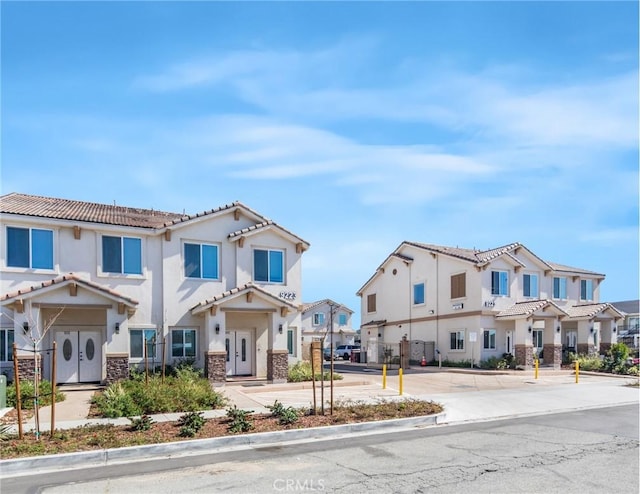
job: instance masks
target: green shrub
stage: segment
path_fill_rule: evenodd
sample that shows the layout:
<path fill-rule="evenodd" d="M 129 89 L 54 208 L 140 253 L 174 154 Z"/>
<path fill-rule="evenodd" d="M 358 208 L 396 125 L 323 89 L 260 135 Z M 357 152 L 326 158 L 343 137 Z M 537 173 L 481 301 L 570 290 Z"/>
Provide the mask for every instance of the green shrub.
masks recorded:
<path fill-rule="evenodd" d="M 580 370 L 589 371 L 597 371 L 602 370 L 603 362 L 598 355 L 586 355 L 580 354 L 575 357 L 574 362 L 578 360 Z"/>
<path fill-rule="evenodd" d="M 253 423 L 250 418 L 250 414 L 254 412 L 241 409 L 238 409 L 236 405 L 232 407 L 227 409 L 227 416 L 230 420 L 228 427 L 228 430 L 233 433 L 246 432 L 253 428 Z"/>
<path fill-rule="evenodd" d="M 297 382 L 312 381 L 312 374 L 311 363 L 307 361 L 300 361 L 289 367 L 288 374 L 288 382 Z M 321 369 L 316 369 L 316 380 L 321 380 L 322 378 Z M 343 376 L 335 372 L 333 373 L 334 380 L 342 380 Z M 330 380 L 330 371 L 324 371 L 324 380 Z"/>
<path fill-rule="evenodd" d="M 134 431 L 146 431 L 150 430 L 152 425 L 154 422 L 152 418 L 148 415 L 143 415 L 137 418 L 128 418 L 131 422 L 131 429 Z"/>
<path fill-rule="evenodd" d="M 203 412 L 190 412 L 181 416 L 178 422 L 181 426 L 179 435 L 182 437 L 194 437 L 204 426 L 206 422 L 203 416 Z"/>
<path fill-rule="evenodd" d="M 278 418 L 279 423 L 282 425 L 289 425 L 297 422 L 299 418 L 299 414 L 297 410 L 292 407 L 286 407 L 281 403 L 276 400 L 272 406 L 267 406 L 267 408 L 271 410 L 271 416 Z"/>
<path fill-rule="evenodd" d="M 143 374 L 132 373 L 132 378 L 110 385 L 103 394 L 95 397 L 93 401 L 103 415 L 107 417 L 122 417 L 146 414 L 186 412 L 219 408 L 223 407 L 227 401 L 222 395 L 213 391 L 207 379 L 200 377 L 197 372 L 185 368 L 176 370 L 176 376 L 166 376 L 163 383 L 160 376 L 150 376 L 147 384 Z"/>
<path fill-rule="evenodd" d="M 629 355 L 629 349 L 625 343 L 617 343 L 612 345 L 606 354 L 603 360 L 603 370 L 617 374 L 627 374 L 630 366 L 627 362 Z"/>
<path fill-rule="evenodd" d="M 35 386 L 34 381 L 25 380 L 21 380 L 20 385 L 21 405 L 22 409 L 34 409 L 34 404 Z M 52 387 L 50 381 L 42 380 L 39 386 L 39 406 L 45 406 L 51 405 Z M 7 405 L 14 408 L 17 406 L 15 381 L 9 386 L 7 386 Z M 56 388 L 56 402 L 61 402 L 66 399 L 66 395 Z"/>
<path fill-rule="evenodd" d="M 444 367 L 465 368 L 471 368 L 472 364 L 471 360 L 451 361 L 447 359 L 443 360 L 442 359 L 441 365 Z"/>

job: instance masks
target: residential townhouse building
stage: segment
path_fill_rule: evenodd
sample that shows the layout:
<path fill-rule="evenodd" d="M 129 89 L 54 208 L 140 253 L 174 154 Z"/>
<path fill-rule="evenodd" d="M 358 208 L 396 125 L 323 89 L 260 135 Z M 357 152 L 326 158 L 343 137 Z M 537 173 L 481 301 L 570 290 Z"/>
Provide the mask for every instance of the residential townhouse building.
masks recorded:
<path fill-rule="evenodd" d="M 12 343 L 16 342 L 20 374 L 32 375 L 34 339 L 40 349 L 51 349 L 56 341 L 57 382 L 64 383 L 87 382 L 111 382 L 127 376 L 131 367 L 192 360 L 214 384 L 221 384 L 233 376 L 255 376 L 277 382 L 287 379 L 288 364 L 300 355 L 301 299 L 301 261 L 309 243 L 240 202 L 192 215 L 13 193 L 0 197 L 0 228 L 3 238 L 0 255 L 2 317 L 0 327 L 3 372 L 11 372 Z M 52 352 L 43 352 L 43 374 L 49 376 Z"/>
<path fill-rule="evenodd" d="M 624 317 L 624 319 L 618 327 L 618 340 L 637 350 L 639 348 L 640 338 L 640 300 L 631 300 L 615 302 L 611 304 L 622 313 Z"/>
<path fill-rule="evenodd" d="M 354 344 L 358 332 L 352 328 L 352 320 L 353 310 L 342 304 L 336 302 L 330 299 L 325 299 L 302 305 L 302 321 L 303 355 L 310 355 L 309 350 L 311 342 L 315 340 L 323 340 L 325 349 L 332 346 L 332 350 L 341 345 Z"/>
<path fill-rule="evenodd" d="M 482 250 L 443 246 L 405 241 L 389 255 L 356 294 L 361 297 L 361 336 L 363 348 L 367 350 L 369 362 L 379 359 L 381 346 L 408 338 L 412 343 L 412 361 L 414 344 L 418 342 L 430 342 L 432 351 L 425 355 L 427 360 L 442 359 L 477 362 L 493 357 L 500 358 L 506 353 L 514 355 L 518 365 L 527 368 L 532 366 L 536 357 L 544 364 L 559 368 L 562 362 L 563 352 L 590 353 L 606 351 L 616 340 L 617 325 L 623 315 L 610 304 L 599 302 L 600 287 L 605 278 L 604 274 L 550 262 L 542 259 L 522 244 L 516 243 L 488 250 Z"/>

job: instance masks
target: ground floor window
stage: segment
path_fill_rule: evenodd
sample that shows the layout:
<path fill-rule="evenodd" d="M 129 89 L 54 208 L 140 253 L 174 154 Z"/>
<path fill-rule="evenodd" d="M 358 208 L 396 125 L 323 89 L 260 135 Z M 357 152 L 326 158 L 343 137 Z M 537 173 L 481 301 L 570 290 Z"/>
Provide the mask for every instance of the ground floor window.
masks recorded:
<path fill-rule="evenodd" d="M 450 350 L 464 350 L 464 330 L 458 330 L 460 331 L 450 332 Z"/>
<path fill-rule="evenodd" d="M 197 333 L 195 329 L 172 329 L 171 334 L 172 345 L 171 348 L 171 354 L 173 358 L 194 358 L 196 355 L 196 335 Z"/>
<path fill-rule="evenodd" d="M 295 329 L 293 328 L 289 328 L 287 334 L 287 338 L 288 354 L 292 356 L 296 355 L 295 354 Z"/>
<path fill-rule="evenodd" d="M 541 330 L 534 330 L 532 334 L 533 340 L 533 347 L 536 348 L 542 348 L 543 346 L 543 331 Z"/>
<path fill-rule="evenodd" d="M 0 361 L 9 361 L 13 360 L 13 353 L 14 331 L 13 329 L 0 329 Z"/>
<path fill-rule="evenodd" d="M 146 340 L 146 354 L 147 358 L 155 358 L 156 354 L 156 329 L 130 329 L 130 358 L 144 358 L 145 354 L 144 343 Z"/>
<path fill-rule="evenodd" d="M 490 329 L 492 330 L 485 330 L 484 333 L 484 337 L 483 348 L 486 350 L 495 350 L 496 348 L 496 330 Z"/>

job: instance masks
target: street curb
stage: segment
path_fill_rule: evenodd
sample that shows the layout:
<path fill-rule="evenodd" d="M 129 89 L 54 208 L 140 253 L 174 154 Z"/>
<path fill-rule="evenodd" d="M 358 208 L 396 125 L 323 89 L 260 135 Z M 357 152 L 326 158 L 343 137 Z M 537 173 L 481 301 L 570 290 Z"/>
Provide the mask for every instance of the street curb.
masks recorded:
<path fill-rule="evenodd" d="M 166 458 L 206 454 L 217 452 L 222 448 L 233 449 L 243 449 L 259 446 L 266 446 L 311 439 L 324 440 L 349 434 L 380 433 L 432 426 L 446 423 L 446 413 L 432 415 L 388 420 L 272 432 L 255 433 L 231 436 L 148 445 L 55 455 L 4 460 L 0 461 L 0 479 L 43 473 L 51 471 L 73 470 Z"/>

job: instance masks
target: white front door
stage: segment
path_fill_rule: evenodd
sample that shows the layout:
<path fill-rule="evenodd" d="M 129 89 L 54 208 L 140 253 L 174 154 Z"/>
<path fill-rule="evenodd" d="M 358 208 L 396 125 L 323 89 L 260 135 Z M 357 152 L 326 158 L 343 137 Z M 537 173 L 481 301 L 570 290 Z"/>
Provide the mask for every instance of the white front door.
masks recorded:
<path fill-rule="evenodd" d="M 253 340 L 251 331 L 243 330 L 227 331 L 225 344 L 227 353 L 226 362 L 226 367 L 227 375 L 252 375 L 253 351 Z"/>
<path fill-rule="evenodd" d="M 101 380 L 101 361 L 102 363 L 100 332 L 92 331 L 61 331 L 56 333 L 56 342 L 57 346 L 56 357 L 56 383 L 96 382 Z"/>

